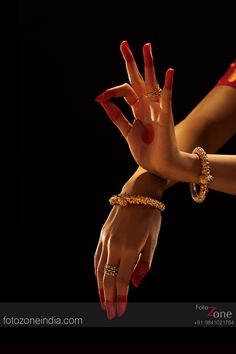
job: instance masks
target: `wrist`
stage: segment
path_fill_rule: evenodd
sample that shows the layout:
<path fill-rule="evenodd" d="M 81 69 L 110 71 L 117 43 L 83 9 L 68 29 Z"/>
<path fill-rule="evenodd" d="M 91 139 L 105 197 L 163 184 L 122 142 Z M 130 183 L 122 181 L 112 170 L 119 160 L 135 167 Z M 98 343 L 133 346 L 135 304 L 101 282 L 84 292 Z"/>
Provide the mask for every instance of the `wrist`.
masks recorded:
<path fill-rule="evenodd" d="M 133 176 L 127 181 L 123 187 L 121 192 L 123 193 L 127 193 L 133 195 L 138 195 L 147 196 L 152 198 L 161 199 L 162 196 L 166 186 L 167 182 L 166 180 L 162 178 L 152 174 L 144 170 L 139 169 L 139 170 L 135 172 Z"/>
<path fill-rule="evenodd" d="M 201 174 L 201 166 L 198 155 L 197 154 L 189 153 L 184 152 L 180 151 L 180 163 L 178 164 L 178 168 L 176 171 L 176 178 L 178 181 L 192 183 L 198 183 L 200 174 Z"/>

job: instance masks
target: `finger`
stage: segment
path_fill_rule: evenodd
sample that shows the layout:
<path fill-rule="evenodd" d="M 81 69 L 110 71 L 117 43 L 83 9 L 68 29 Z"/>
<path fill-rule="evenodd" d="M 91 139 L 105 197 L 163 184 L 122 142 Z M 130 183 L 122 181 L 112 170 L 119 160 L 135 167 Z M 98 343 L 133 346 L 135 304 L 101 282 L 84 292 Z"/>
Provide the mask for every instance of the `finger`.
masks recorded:
<path fill-rule="evenodd" d="M 117 314 L 119 317 L 123 315 L 126 309 L 127 305 L 128 292 L 129 288 L 130 280 L 136 264 L 137 263 L 138 255 L 129 253 L 130 252 L 126 252 L 126 253 L 122 258 L 120 264 L 119 269 L 116 280 L 117 296 Z"/>
<path fill-rule="evenodd" d="M 100 103 L 104 101 L 110 100 L 113 97 L 124 97 L 124 98 L 129 105 L 132 106 L 137 102 L 139 98 L 138 97 L 134 90 L 129 84 L 125 83 L 125 84 L 118 86 L 115 87 L 107 90 L 96 98 L 95 100 Z"/>
<path fill-rule="evenodd" d="M 160 107 L 162 111 L 164 114 L 160 114 L 158 123 L 161 125 L 168 125 L 169 123 L 174 124 L 172 113 L 172 91 L 173 83 L 174 69 L 171 68 L 166 71 L 164 87 L 161 96 L 160 103 Z"/>
<path fill-rule="evenodd" d="M 116 308 L 115 304 L 116 300 L 116 277 L 105 272 L 104 271 L 103 280 L 103 285 L 105 301 L 107 314 L 107 318 L 110 320 L 114 318 L 116 314 Z M 116 248 L 111 245 L 108 248 L 108 255 L 107 259 L 106 264 L 113 267 L 119 267 L 120 258 L 119 253 Z"/>
<path fill-rule="evenodd" d="M 154 254 L 156 247 L 157 243 L 157 239 L 153 239 L 149 237 L 144 247 L 140 258 L 136 266 L 132 276 L 132 283 L 137 287 L 139 286 L 146 274 L 150 271 Z"/>
<path fill-rule="evenodd" d="M 152 48 L 150 43 L 148 43 L 144 45 L 143 50 L 143 54 L 145 66 L 145 79 L 146 93 L 150 93 L 148 97 L 153 101 L 155 101 L 159 102 L 160 91 L 159 85 L 157 81 L 154 65 L 153 57 L 152 52 Z"/>
<path fill-rule="evenodd" d="M 145 94 L 145 84 L 143 79 L 139 71 L 135 61 L 132 53 L 129 47 L 129 45 L 127 41 L 123 41 L 120 46 L 120 49 L 124 59 L 125 59 L 127 72 L 128 73 L 128 77 L 131 84 L 134 89 L 139 96 Z"/>
<path fill-rule="evenodd" d="M 121 111 L 115 104 L 110 101 L 103 101 L 105 102 L 101 102 L 101 104 L 104 109 L 113 123 L 115 124 L 125 138 L 127 137 L 132 126 L 132 125 L 125 117 Z"/>
<path fill-rule="evenodd" d="M 163 90 L 161 96 L 161 107 L 164 111 L 168 112 L 171 111 L 172 107 L 172 100 L 171 102 L 172 96 L 173 79 L 174 75 L 174 69 L 170 68 L 166 71 L 165 77 L 165 81 Z"/>
<path fill-rule="evenodd" d="M 103 243 L 99 242 L 96 249 L 94 257 L 94 268 L 95 276 L 96 276 L 98 264 L 99 262 L 102 250 L 102 244 Z"/>
<path fill-rule="evenodd" d="M 104 311 L 106 309 L 103 285 L 104 267 L 106 263 L 107 259 L 107 246 L 104 242 L 102 245 L 102 249 L 99 261 L 98 263 L 96 275 L 97 275 L 97 280 L 98 290 L 100 301 L 101 306 Z"/>

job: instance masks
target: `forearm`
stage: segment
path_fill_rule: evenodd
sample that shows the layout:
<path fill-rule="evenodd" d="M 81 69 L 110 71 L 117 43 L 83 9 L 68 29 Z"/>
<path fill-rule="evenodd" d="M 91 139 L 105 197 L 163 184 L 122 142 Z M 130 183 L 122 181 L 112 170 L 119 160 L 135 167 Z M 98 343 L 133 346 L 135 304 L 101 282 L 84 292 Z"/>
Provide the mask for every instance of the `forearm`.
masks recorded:
<path fill-rule="evenodd" d="M 209 160 L 213 177 L 214 177 L 214 179 L 212 183 L 210 183 L 209 188 L 223 192 L 232 194 L 236 195 L 236 156 L 230 155 L 208 155 Z"/>
<path fill-rule="evenodd" d="M 219 191 L 232 194 L 236 194 L 236 155 L 229 155 L 209 154 L 208 157 L 211 173 L 214 178 L 212 182 L 209 184 L 209 188 Z M 201 166 L 199 158 L 196 154 L 185 153 L 181 152 L 181 162 L 179 165 L 178 170 L 174 171 L 174 173 L 177 177 L 179 181 L 193 183 L 199 183 L 199 177 L 201 173 Z"/>
<path fill-rule="evenodd" d="M 181 151 L 190 152 L 197 146 L 202 146 L 207 153 L 214 153 L 228 141 L 236 132 L 236 90 L 228 86 L 215 86 L 208 94 L 193 110 L 188 116 L 175 127 L 176 138 L 178 146 Z"/>

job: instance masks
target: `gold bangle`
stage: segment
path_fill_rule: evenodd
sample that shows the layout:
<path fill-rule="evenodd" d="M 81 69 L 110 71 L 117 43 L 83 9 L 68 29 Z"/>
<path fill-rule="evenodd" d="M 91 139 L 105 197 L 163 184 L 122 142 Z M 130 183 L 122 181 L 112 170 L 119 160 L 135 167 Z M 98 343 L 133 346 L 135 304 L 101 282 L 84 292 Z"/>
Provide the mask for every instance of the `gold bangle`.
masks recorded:
<path fill-rule="evenodd" d="M 199 192 L 197 191 L 197 187 L 195 183 L 190 183 L 190 187 L 191 195 L 194 201 L 198 203 L 200 203 L 204 201 L 206 197 L 208 190 L 209 183 L 211 183 L 214 179 L 214 178 L 211 174 L 211 172 L 208 158 L 206 153 L 203 148 L 199 147 L 197 147 L 191 152 L 197 154 L 200 160 L 201 168 L 201 174 L 199 177 Z"/>
<path fill-rule="evenodd" d="M 119 205 L 124 207 L 128 205 L 143 205 L 152 207 L 157 209 L 161 211 L 165 211 L 165 205 L 160 201 L 153 198 L 143 196 L 135 195 L 130 195 L 126 193 L 122 193 L 122 194 L 115 195 L 113 196 L 109 199 L 109 203 L 113 206 L 114 205 Z"/>

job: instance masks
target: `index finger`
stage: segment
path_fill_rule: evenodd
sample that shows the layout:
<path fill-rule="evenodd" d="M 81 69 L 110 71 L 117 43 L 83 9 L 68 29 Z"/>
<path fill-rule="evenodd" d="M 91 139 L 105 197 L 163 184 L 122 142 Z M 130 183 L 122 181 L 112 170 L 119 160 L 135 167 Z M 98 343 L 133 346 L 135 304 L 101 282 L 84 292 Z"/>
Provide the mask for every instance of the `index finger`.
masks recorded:
<path fill-rule="evenodd" d="M 142 95 L 145 94 L 145 84 L 141 74 L 140 73 L 136 63 L 134 59 L 134 57 L 129 47 L 129 45 L 127 41 L 123 41 L 120 46 L 120 49 L 126 63 L 126 67 L 130 83 L 138 95 Z"/>

